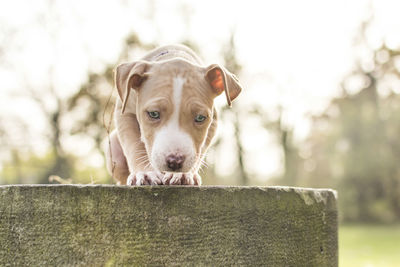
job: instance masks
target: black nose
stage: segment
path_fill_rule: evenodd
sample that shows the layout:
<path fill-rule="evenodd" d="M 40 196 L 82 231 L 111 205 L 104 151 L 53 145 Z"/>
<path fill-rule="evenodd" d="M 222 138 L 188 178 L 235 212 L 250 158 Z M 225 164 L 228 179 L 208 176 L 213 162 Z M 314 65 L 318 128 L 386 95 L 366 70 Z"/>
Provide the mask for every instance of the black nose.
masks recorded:
<path fill-rule="evenodd" d="M 168 168 L 174 171 L 181 169 L 185 158 L 183 155 L 174 153 L 176 154 L 171 154 L 166 157 L 166 161 Z"/>

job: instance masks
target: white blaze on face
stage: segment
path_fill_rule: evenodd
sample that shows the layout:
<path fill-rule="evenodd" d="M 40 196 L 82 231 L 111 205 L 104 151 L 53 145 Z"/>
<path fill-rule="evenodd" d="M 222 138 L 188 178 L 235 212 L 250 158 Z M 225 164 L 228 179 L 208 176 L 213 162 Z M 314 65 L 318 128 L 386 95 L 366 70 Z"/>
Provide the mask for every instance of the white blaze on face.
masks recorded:
<path fill-rule="evenodd" d="M 151 164 L 160 171 L 167 171 L 166 157 L 171 154 L 178 153 L 184 156 L 185 160 L 182 167 L 182 172 L 187 172 L 195 165 L 196 154 L 193 141 L 189 134 L 182 130 L 179 125 L 180 109 L 182 96 L 183 86 L 185 82 L 184 78 L 177 76 L 173 81 L 173 96 L 172 100 L 173 106 L 173 113 L 172 114 L 164 126 L 156 133 L 151 153 Z"/>

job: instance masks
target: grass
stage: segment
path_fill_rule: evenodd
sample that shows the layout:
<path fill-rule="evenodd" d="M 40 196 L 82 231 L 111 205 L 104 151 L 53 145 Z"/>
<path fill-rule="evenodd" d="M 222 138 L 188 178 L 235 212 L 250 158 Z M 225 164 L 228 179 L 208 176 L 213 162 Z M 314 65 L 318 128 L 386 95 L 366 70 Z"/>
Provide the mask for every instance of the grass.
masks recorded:
<path fill-rule="evenodd" d="M 388 226 L 376 225 L 342 225 L 339 229 L 339 267 L 396 267 L 400 266 L 400 225 L 392 225 Z"/>

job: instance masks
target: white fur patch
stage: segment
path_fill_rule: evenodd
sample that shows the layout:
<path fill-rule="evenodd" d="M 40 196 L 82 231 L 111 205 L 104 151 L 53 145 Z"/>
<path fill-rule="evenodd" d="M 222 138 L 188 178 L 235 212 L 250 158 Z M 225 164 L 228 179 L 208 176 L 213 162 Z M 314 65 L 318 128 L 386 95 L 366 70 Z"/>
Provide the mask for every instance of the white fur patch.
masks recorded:
<path fill-rule="evenodd" d="M 173 113 L 171 117 L 171 121 L 175 120 L 178 124 L 179 120 L 179 116 L 181 103 L 182 97 L 183 86 L 185 82 L 185 78 L 184 80 L 183 78 L 178 76 L 179 77 L 174 78 L 173 85 L 173 103 L 174 109 Z"/>
<path fill-rule="evenodd" d="M 152 165 L 161 171 L 167 170 L 165 158 L 170 154 L 175 153 L 179 153 L 185 156 L 185 160 L 182 169 L 183 172 L 187 172 L 192 168 L 195 161 L 196 155 L 193 141 L 189 134 L 182 130 L 179 125 L 179 119 L 182 96 L 183 86 L 186 80 L 181 77 L 175 77 L 173 83 L 173 112 L 167 123 L 156 133 L 152 149 L 151 158 L 150 160 Z"/>

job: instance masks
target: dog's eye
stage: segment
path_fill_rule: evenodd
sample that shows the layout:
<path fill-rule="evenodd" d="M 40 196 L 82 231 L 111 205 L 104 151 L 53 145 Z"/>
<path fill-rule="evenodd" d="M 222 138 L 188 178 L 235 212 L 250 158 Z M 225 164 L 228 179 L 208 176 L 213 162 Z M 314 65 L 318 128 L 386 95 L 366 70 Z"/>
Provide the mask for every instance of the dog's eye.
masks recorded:
<path fill-rule="evenodd" d="M 195 117 L 195 122 L 199 123 L 203 122 L 206 118 L 206 116 L 200 115 L 200 114 Z"/>
<path fill-rule="evenodd" d="M 155 119 L 156 120 L 160 119 L 160 113 L 157 111 L 150 111 L 148 112 L 147 112 L 149 117 L 152 119 Z"/>

